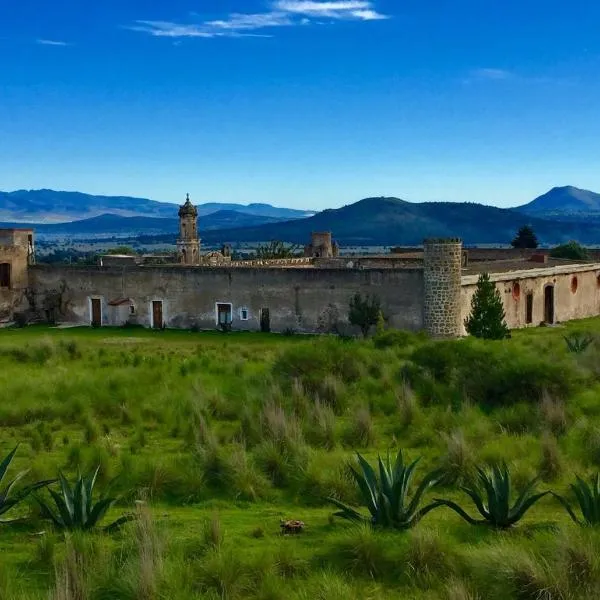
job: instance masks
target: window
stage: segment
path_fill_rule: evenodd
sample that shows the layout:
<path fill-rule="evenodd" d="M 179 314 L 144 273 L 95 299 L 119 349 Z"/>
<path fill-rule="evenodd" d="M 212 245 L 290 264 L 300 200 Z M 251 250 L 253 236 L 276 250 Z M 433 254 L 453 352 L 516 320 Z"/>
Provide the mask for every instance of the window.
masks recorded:
<path fill-rule="evenodd" d="M 578 287 L 578 278 L 575 276 L 573 276 L 571 282 L 571 291 L 574 295 L 577 291 Z"/>
<path fill-rule="evenodd" d="M 244 307 L 240 309 L 240 319 L 244 321 L 247 321 L 249 318 L 249 313 L 248 309 Z"/>
<path fill-rule="evenodd" d="M 11 287 L 11 263 L 0 263 L 0 287 L 7 288 Z"/>
<path fill-rule="evenodd" d="M 136 309 L 134 304 L 132 302 L 129 307 L 130 316 L 131 315 L 135 315 L 136 313 Z"/>
<path fill-rule="evenodd" d="M 515 282 L 513 285 L 513 291 L 512 289 L 513 298 L 518 301 L 520 298 L 521 291 L 519 282 Z"/>
<path fill-rule="evenodd" d="M 531 324 L 533 321 L 533 293 L 528 293 L 526 297 L 526 324 Z"/>

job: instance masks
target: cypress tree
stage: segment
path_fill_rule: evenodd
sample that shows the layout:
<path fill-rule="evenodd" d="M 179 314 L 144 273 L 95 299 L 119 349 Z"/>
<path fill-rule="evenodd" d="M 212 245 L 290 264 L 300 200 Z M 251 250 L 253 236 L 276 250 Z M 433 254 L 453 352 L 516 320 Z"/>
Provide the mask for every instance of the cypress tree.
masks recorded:
<path fill-rule="evenodd" d="M 534 249 L 538 247 L 539 243 L 536 235 L 532 227 L 528 225 L 525 225 L 520 228 L 515 237 L 510 244 L 515 248 L 529 248 Z"/>
<path fill-rule="evenodd" d="M 505 313 L 500 294 L 494 283 L 490 281 L 489 274 L 484 273 L 480 275 L 477 284 L 477 288 L 471 303 L 471 314 L 465 321 L 465 326 L 468 333 L 475 337 L 486 339 L 497 340 L 507 338 L 510 334 L 505 319 Z"/>

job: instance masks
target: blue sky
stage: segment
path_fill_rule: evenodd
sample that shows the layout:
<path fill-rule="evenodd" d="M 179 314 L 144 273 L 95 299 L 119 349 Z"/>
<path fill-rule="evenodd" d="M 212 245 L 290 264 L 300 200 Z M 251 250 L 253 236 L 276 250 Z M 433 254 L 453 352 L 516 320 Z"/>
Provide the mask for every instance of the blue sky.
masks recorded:
<path fill-rule="evenodd" d="M 199 0 L 82 2 L 78 0 L 0 0 L 0 190 L 46 187 L 178 201 L 189 191 L 195 201 L 262 202 L 311 209 L 342 206 L 368 196 L 392 195 L 413 201 L 474 201 L 506 206 L 527 202 L 553 186 L 569 184 L 600 191 L 600 3 L 589 0 L 453 0 Z"/>

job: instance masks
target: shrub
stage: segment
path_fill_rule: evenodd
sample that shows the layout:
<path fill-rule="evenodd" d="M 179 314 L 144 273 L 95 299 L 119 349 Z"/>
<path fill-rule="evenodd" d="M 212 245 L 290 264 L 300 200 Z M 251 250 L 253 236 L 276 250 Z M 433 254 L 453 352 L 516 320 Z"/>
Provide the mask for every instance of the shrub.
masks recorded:
<path fill-rule="evenodd" d="M 555 437 L 551 435 L 545 435 L 542 440 L 541 448 L 542 450 L 542 456 L 540 464 L 539 471 L 544 481 L 552 481 L 558 478 L 562 472 L 562 456 Z"/>
<path fill-rule="evenodd" d="M 562 435 L 566 431 L 567 425 L 567 419 L 564 402 L 554 399 L 546 392 L 544 392 L 540 404 L 540 414 L 543 424 L 550 432 L 556 436 Z"/>
<path fill-rule="evenodd" d="M 581 376 L 572 362 L 552 357 L 552 360 L 509 343 L 493 343 L 476 340 L 454 340 L 424 344 L 411 353 L 411 359 L 418 368 L 409 368 L 404 371 L 409 381 L 419 393 L 427 382 L 426 374 L 432 376 L 437 385 L 443 384 L 458 393 L 462 393 L 479 404 L 487 407 L 506 406 L 524 402 L 539 402 L 546 393 L 555 398 L 564 398 L 570 395 L 580 383 Z"/>
<path fill-rule="evenodd" d="M 314 395 L 319 395 L 323 393 L 323 382 L 330 377 L 336 377 L 343 383 L 352 383 L 359 380 L 363 372 L 363 364 L 366 362 L 363 349 L 347 346 L 335 338 L 317 340 L 310 343 L 300 343 L 289 346 L 278 356 L 273 365 L 273 372 L 288 387 L 296 381 L 301 385 L 305 392 Z"/>
<path fill-rule="evenodd" d="M 347 446 L 355 448 L 358 447 L 366 448 L 373 444 L 375 435 L 373 423 L 368 406 L 363 406 L 354 411 L 350 425 L 345 435 L 345 441 Z"/>
<path fill-rule="evenodd" d="M 405 467 L 401 450 L 397 454 L 394 466 L 388 457 L 385 462 L 379 457 L 378 461 L 380 477 L 378 478 L 370 464 L 358 453 L 358 459 L 360 467 L 360 472 L 350 465 L 350 469 L 362 496 L 362 500 L 371 514 L 370 519 L 331 496 L 328 500 L 342 510 L 334 515 L 351 521 L 370 522 L 374 525 L 386 528 L 407 529 L 415 525 L 429 512 L 442 504 L 439 500 L 422 508 L 418 508 L 426 491 L 439 481 L 441 475 L 439 471 L 430 472 L 423 479 L 410 500 L 409 495 L 409 489 L 415 469 L 419 461 L 418 459 Z"/>
<path fill-rule="evenodd" d="M 554 258 L 576 260 L 589 260 L 589 254 L 587 250 L 577 242 L 573 240 L 551 249 L 550 256 Z"/>
<path fill-rule="evenodd" d="M 594 341 L 594 336 L 588 335 L 581 333 L 574 333 L 563 337 L 567 346 L 569 352 L 577 354 L 583 353 Z"/>
<path fill-rule="evenodd" d="M 402 348 L 416 343 L 420 338 L 414 333 L 405 330 L 389 329 L 378 333 L 373 339 L 373 343 L 376 349 L 397 348 Z"/>
<path fill-rule="evenodd" d="M 447 452 L 442 461 L 443 478 L 441 482 L 447 485 L 457 485 L 467 481 L 471 480 L 475 470 L 475 461 L 472 450 L 467 443 L 463 434 L 461 431 L 455 431 L 450 434 L 444 436 L 447 448 Z"/>

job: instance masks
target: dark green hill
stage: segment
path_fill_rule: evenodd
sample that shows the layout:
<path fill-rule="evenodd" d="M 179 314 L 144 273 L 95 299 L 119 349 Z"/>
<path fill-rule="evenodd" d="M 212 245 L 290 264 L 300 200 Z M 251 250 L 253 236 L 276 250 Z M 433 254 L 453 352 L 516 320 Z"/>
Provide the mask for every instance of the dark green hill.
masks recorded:
<path fill-rule="evenodd" d="M 533 227 L 542 243 L 552 244 L 575 238 L 587 244 L 600 243 L 600 225 L 586 223 L 556 222 L 523 215 L 513 210 L 503 209 L 472 203 L 410 203 L 396 198 L 380 197 L 365 199 L 353 204 L 334 210 L 326 210 L 310 218 L 248 228 L 207 232 L 203 237 L 205 241 L 252 242 L 278 239 L 295 243 L 306 243 L 312 231 L 328 230 L 333 232 L 335 238 L 343 245 L 367 245 L 420 244 L 425 237 L 460 236 L 468 244 L 508 244 L 519 227 L 526 223 Z"/>

